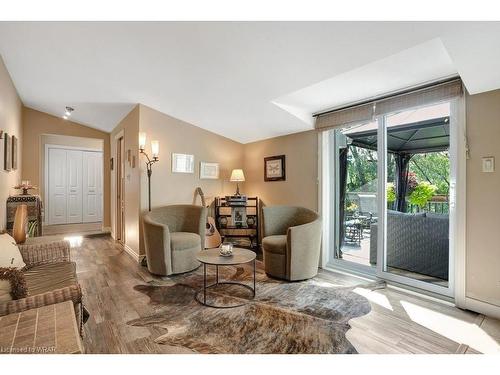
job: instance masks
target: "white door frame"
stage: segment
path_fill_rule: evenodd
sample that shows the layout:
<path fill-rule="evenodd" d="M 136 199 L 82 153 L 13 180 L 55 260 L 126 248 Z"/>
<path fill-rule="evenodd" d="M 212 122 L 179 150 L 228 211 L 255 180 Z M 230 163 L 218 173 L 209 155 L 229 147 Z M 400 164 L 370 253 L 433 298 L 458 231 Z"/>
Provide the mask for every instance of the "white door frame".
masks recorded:
<path fill-rule="evenodd" d="M 466 166 L 467 151 L 465 111 L 465 100 L 464 97 L 450 101 L 450 117 L 454 123 L 450 130 L 450 158 L 453 158 L 451 176 L 451 191 L 454 191 L 454 198 L 450 192 L 450 256 L 449 260 L 450 272 L 449 288 L 445 288 L 420 281 L 399 276 L 384 272 L 383 277 L 390 282 L 397 282 L 405 281 L 409 286 L 447 296 L 453 297 L 457 306 L 465 308 L 466 250 Z M 368 273 L 365 267 L 338 261 L 334 261 L 335 245 L 335 233 L 333 226 L 335 219 L 332 215 L 332 204 L 335 192 L 330 188 L 336 185 L 334 176 L 330 175 L 332 170 L 331 163 L 329 131 L 324 131 L 318 135 L 319 158 L 320 184 L 319 206 L 323 219 L 323 236 L 321 267 L 328 269 L 345 271 L 370 276 L 382 276 L 379 271 Z M 382 248 L 386 230 L 384 214 L 379 216 L 378 248 Z M 379 155 L 385 153 L 378 153 L 379 166 L 378 176 L 385 176 L 385 155 Z M 378 140 L 385 150 L 386 136 L 385 131 L 379 131 Z M 378 191 L 385 191 L 385 183 L 384 178 L 379 178 Z M 379 251 L 377 263 L 382 264 L 384 253 Z M 385 194 L 378 195 L 384 197 L 378 201 L 386 201 Z M 384 120 L 380 120 L 385 128 Z"/>
<path fill-rule="evenodd" d="M 49 183 L 48 178 L 49 172 L 49 168 L 48 157 L 50 148 L 70 150 L 74 150 L 94 152 L 99 152 L 104 154 L 103 149 L 87 148 L 84 147 L 68 146 L 52 144 L 45 144 L 44 157 L 44 168 L 43 166 L 44 174 L 44 211 L 43 224 L 46 225 L 50 225 L 50 218 L 48 217 L 49 209 Z M 104 183 L 104 167 L 103 170 L 103 174 L 102 183 Z"/>
<path fill-rule="evenodd" d="M 111 187 L 110 191 L 111 197 L 111 234 L 112 238 L 116 240 L 118 236 L 117 229 L 117 202 L 118 198 L 116 193 L 117 185 L 117 180 L 116 171 L 118 166 L 117 147 L 117 143 L 118 139 L 123 138 L 123 142 L 125 142 L 125 133 L 123 129 L 115 135 L 111 141 L 111 150 L 113 161 L 113 168 L 111 171 Z"/>

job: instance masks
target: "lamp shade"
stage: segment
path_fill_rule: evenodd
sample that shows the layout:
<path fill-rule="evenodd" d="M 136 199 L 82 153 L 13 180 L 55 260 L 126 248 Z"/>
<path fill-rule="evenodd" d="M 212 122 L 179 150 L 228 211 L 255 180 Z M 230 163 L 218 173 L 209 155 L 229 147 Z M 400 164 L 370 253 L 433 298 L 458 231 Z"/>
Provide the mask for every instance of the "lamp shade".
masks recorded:
<path fill-rule="evenodd" d="M 233 169 L 231 174 L 230 181 L 233 182 L 240 182 L 245 181 L 245 177 L 242 169 Z"/>
<path fill-rule="evenodd" d="M 151 142 L 151 148 L 153 157 L 158 157 L 159 155 L 159 141 L 155 140 Z"/>
<path fill-rule="evenodd" d="M 145 149 L 146 141 L 146 133 L 144 132 L 139 132 L 139 148 L 140 150 L 144 150 Z"/>

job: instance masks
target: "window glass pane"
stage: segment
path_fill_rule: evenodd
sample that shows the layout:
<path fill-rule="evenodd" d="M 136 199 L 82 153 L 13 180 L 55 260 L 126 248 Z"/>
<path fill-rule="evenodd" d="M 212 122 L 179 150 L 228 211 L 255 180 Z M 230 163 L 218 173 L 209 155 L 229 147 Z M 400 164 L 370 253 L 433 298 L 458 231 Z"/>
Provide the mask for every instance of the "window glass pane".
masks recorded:
<path fill-rule="evenodd" d="M 345 129 L 337 130 L 336 134 L 337 194 L 337 236 L 336 258 L 351 262 L 361 266 L 372 267 L 376 264 L 377 253 L 376 236 L 378 213 L 377 203 L 378 191 L 378 176 L 377 136 L 378 122 L 369 122 Z"/>
<path fill-rule="evenodd" d="M 450 170 L 449 147 L 450 138 L 449 103 L 437 105 L 395 113 L 386 117 L 386 161 L 387 165 L 386 190 L 387 203 L 385 252 L 386 258 L 385 271 L 418 280 L 448 287 L 449 253 L 449 192 Z"/>

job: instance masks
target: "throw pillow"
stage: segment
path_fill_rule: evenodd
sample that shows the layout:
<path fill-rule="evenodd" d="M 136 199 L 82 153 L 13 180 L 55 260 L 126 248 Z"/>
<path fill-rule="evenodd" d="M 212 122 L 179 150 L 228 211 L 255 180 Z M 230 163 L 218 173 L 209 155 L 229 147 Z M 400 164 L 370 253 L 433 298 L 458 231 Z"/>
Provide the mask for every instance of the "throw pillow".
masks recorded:
<path fill-rule="evenodd" d="M 24 274 L 21 270 L 11 267 L 5 268 L 0 268 L 0 302 L 6 302 L 15 299 L 19 299 L 27 297 L 28 293 L 27 286 Z"/>
<path fill-rule="evenodd" d="M 5 233 L 0 235 L 0 267 L 12 267 L 20 269 L 24 268 L 26 265 L 23 260 L 22 256 L 14 240 L 9 234 Z"/>

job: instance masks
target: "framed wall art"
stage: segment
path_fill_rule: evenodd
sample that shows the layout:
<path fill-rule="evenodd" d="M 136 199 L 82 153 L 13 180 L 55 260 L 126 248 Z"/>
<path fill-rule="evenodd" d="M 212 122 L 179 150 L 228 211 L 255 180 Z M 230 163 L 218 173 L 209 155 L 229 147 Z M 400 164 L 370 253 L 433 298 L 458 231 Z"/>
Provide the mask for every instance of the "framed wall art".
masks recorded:
<path fill-rule="evenodd" d="M 4 147 L 5 149 L 4 142 L 4 136 L 5 134 L 3 130 L 0 130 L 0 171 L 3 171 L 4 163 Z"/>
<path fill-rule="evenodd" d="M 177 173 L 194 173 L 194 155 L 188 154 L 172 153 L 172 172 Z"/>
<path fill-rule="evenodd" d="M 12 153 L 11 148 L 12 150 L 12 145 L 11 136 L 6 133 L 4 133 L 4 170 L 9 172 L 12 168 L 12 161 L 11 156 L 12 158 Z"/>
<path fill-rule="evenodd" d="M 286 176 L 285 155 L 279 155 L 277 156 L 273 156 L 264 158 L 264 181 L 286 181 Z"/>
<path fill-rule="evenodd" d="M 18 140 L 16 136 L 12 136 L 12 170 L 17 170 L 18 166 Z"/>
<path fill-rule="evenodd" d="M 200 162 L 200 179 L 218 179 L 219 177 L 219 163 L 207 162 Z"/>

